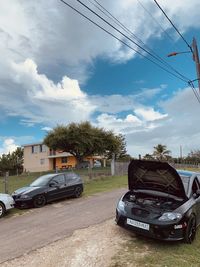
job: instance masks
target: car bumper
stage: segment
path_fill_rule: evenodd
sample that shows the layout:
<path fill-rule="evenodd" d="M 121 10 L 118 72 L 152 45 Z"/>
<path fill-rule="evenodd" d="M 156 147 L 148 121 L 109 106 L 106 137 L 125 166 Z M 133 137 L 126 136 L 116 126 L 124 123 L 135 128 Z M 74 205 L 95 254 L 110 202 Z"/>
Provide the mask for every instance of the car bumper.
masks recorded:
<path fill-rule="evenodd" d="M 19 199 L 15 199 L 15 204 L 13 205 L 17 208 L 28 208 L 32 206 L 33 204 L 33 203 L 32 199 L 28 199 L 24 200 L 26 199 L 21 200 Z"/>
<path fill-rule="evenodd" d="M 13 200 L 12 202 L 6 203 L 5 207 L 6 205 L 6 210 L 8 210 L 14 208 L 15 203 L 14 202 Z"/>
<path fill-rule="evenodd" d="M 163 225 L 153 224 L 149 224 L 149 230 L 145 230 L 128 224 L 127 221 L 128 218 L 133 220 L 136 218 L 131 218 L 129 215 L 128 217 L 125 215 L 120 213 L 120 211 L 116 210 L 116 223 L 120 226 L 132 231 L 138 234 L 148 237 L 161 240 L 170 241 L 176 241 L 183 240 L 184 238 L 184 234 L 185 230 L 183 227 L 178 229 L 175 229 L 174 224 L 168 225 L 167 226 Z"/>

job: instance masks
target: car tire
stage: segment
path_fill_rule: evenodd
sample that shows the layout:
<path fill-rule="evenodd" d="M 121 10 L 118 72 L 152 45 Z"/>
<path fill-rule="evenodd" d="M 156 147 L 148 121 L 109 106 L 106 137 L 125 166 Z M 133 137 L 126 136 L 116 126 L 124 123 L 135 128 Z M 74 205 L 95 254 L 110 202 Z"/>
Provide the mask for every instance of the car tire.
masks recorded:
<path fill-rule="evenodd" d="M 46 199 L 44 195 L 38 195 L 34 198 L 33 202 L 33 206 L 36 208 L 40 208 L 46 205 Z"/>
<path fill-rule="evenodd" d="M 6 211 L 4 204 L 1 202 L 0 203 L 0 218 L 3 217 Z"/>
<path fill-rule="evenodd" d="M 196 234 L 196 219 L 194 215 L 191 215 L 188 221 L 187 226 L 185 233 L 185 235 L 184 239 L 186 243 L 190 244 L 194 241 Z"/>
<path fill-rule="evenodd" d="M 79 186 L 78 185 L 75 189 L 74 193 L 74 197 L 77 198 L 78 198 L 82 195 L 83 189 Z"/>

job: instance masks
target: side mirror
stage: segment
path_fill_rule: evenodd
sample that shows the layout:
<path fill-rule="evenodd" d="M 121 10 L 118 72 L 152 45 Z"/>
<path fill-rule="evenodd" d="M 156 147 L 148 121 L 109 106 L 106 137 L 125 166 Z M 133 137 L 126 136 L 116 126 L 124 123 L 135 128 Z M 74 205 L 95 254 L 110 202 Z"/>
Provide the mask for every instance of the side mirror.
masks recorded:
<path fill-rule="evenodd" d="M 200 195 L 200 189 L 197 189 L 195 193 L 193 195 L 194 198 L 198 198 Z"/>
<path fill-rule="evenodd" d="M 51 181 L 49 184 L 49 187 L 57 187 L 58 186 L 56 182 L 55 181 Z"/>

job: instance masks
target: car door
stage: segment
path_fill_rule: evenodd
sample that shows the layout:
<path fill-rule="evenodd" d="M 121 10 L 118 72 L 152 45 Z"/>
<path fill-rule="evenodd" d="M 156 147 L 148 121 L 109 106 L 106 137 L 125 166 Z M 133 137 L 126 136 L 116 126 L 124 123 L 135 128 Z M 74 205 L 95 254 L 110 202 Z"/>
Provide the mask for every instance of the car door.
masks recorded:
<path fill-rule="evenodd" d="M 195 198 L 195 202 L 196 208 L 195 206 L 196 212 L 196 216 L 197 214 L 196 218 L 197 226 L 200 222 L 200 197 L 198 194 Z M 195 177 L 192 185 L 192 191 L 191 193 L 194 197 L 194 193 L 195 195 L 198 189 L 199 191 L 200 187 L 200 184 L 197 178 L 198 177 Z"/>
<path fill-rule="evenodd" d="M 66 183 L 65 176 L 64 174 L 60 174 L 55 176 L 49 181 L 49 186 L 48 199 L 51 200 L 57 199 L 65 197 L 66 191 Z M 50 186 L 50 185 L 54 183 L 54 186 Z"/>
<path fill-rule="evenodd" d="M 76 185 L 76 181 L 77 177 L 75 173 L 67 173 L 65 174 L 66 180 L 66 191 L 68 196 L 73 195 L 75 190 Z"/>

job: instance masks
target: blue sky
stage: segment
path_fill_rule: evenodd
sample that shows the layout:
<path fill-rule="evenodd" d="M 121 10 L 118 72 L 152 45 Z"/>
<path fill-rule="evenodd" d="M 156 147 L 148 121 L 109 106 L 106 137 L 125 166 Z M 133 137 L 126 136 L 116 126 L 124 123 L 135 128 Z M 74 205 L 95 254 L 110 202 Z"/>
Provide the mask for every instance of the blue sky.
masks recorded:
<path fill-rule="evenodd" d="M 200 106 L 191 89 L 187 84 L 167 73 L 123 45 L 75 13 L 59 1 L 51 0 L 47 2 L 43 0 L 38 4 L 33 0 L 25 1 L 10 0 L 1 2 L 0 19 L 0 58 L 1 62 L 0 77 L 0 120 L 1 124 L 0 135 L 0 154 L 14 150 L 17 146 L 42 140 L 48 129 L 60 124 L 89 120 L 92 124 L 126 135 L 128 153 L 136 157 L 140 154 L 152 153 L 153 147 L 159 143 L 164 144 L 171 150 L 173 156 L 178 156 L 181 144 L 184 155 L 195 149 L 199 149 L 200 137 L 200 126 L 198 116 Z M 191 54 L 185 54 L 169 58 L 166 55 L 174 51 L 187 51 L 187 47 L 152 1 L 138 0 L 115 1 L 101 0 L 100 3 L 122 22 L 156 53 L 180 72 L 191 79 L 196 79 L 195 67 Z M 187 0 L 167 1 L 158 1 L 190 44 L 194 35 L 200 43 L 199 31 L 200 27 L 199 15 L 200 3 L 196 0 L 191 1 Z M 97 19 L 82 8 L 76 1 L 68 0 L 67 1 L 99 23 Z M 140 1 L 159 23 L 158 25 L 141 6 Z M 116 32 L 100 22 L 100 24 L 124 41 Z M 94 8 L 88 0 L 82 1 Z M 160 26 L 166 31 L 170 38 L 162 30 Z M 133 48 L 137 49 L 134 45 L 129 43 Z"/>

